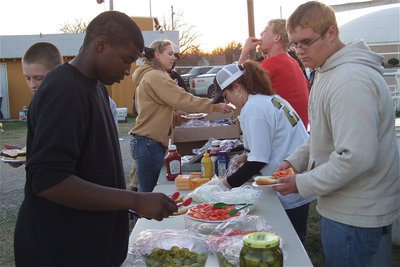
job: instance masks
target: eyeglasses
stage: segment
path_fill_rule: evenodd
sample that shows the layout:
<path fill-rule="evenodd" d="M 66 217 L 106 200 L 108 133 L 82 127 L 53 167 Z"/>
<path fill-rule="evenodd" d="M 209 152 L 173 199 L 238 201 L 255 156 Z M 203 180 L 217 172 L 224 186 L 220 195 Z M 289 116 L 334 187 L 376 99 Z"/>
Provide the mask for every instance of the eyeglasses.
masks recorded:
<path fill-rule="evenodd" d="M 314 40 L 307 43 L 300 43 L 300 44 L 295 42 L 291 42 L 289 45 L 289 50 L 295 51 L 296 50 L 300 49 L 300 48 L 304 50 L 308 49 L 311 45 L 318 41 L 320 38 L 326 34 L 327 30 L 320 35 L 320 36 Z"/>

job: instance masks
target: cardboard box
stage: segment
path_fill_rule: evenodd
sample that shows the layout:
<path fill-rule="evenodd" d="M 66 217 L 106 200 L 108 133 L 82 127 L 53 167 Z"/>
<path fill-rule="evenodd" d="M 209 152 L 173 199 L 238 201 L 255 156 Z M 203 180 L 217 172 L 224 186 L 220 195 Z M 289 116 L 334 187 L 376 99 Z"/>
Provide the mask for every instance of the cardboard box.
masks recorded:
<path fill-rule="evenodd" d="M 177 147 L 177 149 L 180 155 L 188 155 L 193 154 L 192 149 L 201 147 L 207 142 L 209 138 L 224 139 L 233 139 L 240 138 L 240 127 L 237 125 L 227 125 L 223 126 L 204 127 L 182 128 L 174 128 L 173 137 L 173 142 Z"/>
<path fill-rule="evenodd" d="M 177 149 L 180 155 L 192 155 L 192 149 L 196 148 L 200 148 L 207 142 L 209 138 L 224 139 L 233 139 L 240 138 L 241 131 L 238 125 L 223 125 L 219 126 L 202 127 L 184 128 L 174 128 L 173 133 L 173 142 L 177 147 Z M 216 121 L 226 119 L 224 118 L 236 119 L 239 114 L 240 114 L 240 110 L 236 109 L 233 113 L 225 113 L 213 112 L 208 114 L 203 120 Z"/>
<path fill-rule="evenodd" d="M 207 116 L 205 118 L 206 120 L 213 121 L 221 120 L 227 118 L 235 119 L 240 114 L 240 110 L 236 109 L 233 113 L 224 113 L 214 112 L 207 114 Z"/>

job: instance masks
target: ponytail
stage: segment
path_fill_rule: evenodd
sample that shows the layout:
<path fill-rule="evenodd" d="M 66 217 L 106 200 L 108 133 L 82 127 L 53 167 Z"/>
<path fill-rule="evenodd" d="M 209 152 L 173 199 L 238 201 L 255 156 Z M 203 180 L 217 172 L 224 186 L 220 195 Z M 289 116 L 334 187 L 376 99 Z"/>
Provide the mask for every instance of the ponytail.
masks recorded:
<path fill-rule="evenodd" d="M 253 94 L 274 95 L 275 93 L 272 87 L 270 79 L 267 74 L 266 70 L 261 67 L 257 61 L 247 60 L 243 65 L 245 72 L 238 80 L 237 82 L 241 83 L 245 87 L 249 94 Z"/>

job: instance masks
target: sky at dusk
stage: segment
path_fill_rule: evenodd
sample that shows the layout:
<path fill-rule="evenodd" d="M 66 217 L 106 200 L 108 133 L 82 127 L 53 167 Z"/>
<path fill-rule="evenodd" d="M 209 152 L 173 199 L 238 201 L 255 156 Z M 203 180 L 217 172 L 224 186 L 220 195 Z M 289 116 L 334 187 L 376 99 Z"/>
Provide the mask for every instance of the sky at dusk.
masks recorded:
<path fill-rule="evenodd" d="M 209 51 L 217 47 L 223 47 L 233 41 L 243 43 L 248 35 L 247 10 L 247 0 L 204 0 L 200 1 L 188 0 L 112 0 L 114 9 L 125 13 L 130 16 L 146 17 L 150 16 L 157 17 L 160 22 L 166 20 L 170 21 L 171 13 L 171 6 L 173 6 L 174 12 L 183 14 L 182 22 L 194 26 L 194 30 L 200 34 L 197 42 L 202 50 Z M 60 28 L 65 24 L 73 24 L 77 21 L 89 22 L 93 18 L 100 13 L 109 10 L 110 0 L 105 0 L 104 4 L 97 4 L 96 0 L 9 0 L 2 2 L 2 14 L 0 18 L 0 35 L 48 34 L 61 33 Z M 257 37 L 265 26 L 268 20 L 275 18 L 287 18 L 299 4 L 306 2 L 297 0 L 278 0 L 274 1 L 254 0 L 255 33 Z M 371 8 L 354 11 L 349 11 L 337 13 L 339 26 L 350 20 L 374 10 L 391 7 L 391 6 Z M 321 1 L 328 4 L 345 2 L 338 0 Z"/>

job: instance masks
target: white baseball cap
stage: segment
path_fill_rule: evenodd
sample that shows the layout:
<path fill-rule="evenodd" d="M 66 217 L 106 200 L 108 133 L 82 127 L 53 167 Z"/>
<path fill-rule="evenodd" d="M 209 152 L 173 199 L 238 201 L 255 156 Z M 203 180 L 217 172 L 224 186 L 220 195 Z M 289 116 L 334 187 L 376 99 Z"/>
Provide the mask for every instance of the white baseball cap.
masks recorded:
<path fill-rule="evenodd" d="M 216 75 L 214 79 L 214 84 L 216 87 L 216 94 L 213 100 L 212 99 L 212 103 L 217 103 L 222 102 L 222 98 L 221 95 L 224 89 L 225 89 L 243 75 L 245 72 L 243 65 L 239 64 L 231 64 L 224 66 Z"/>

